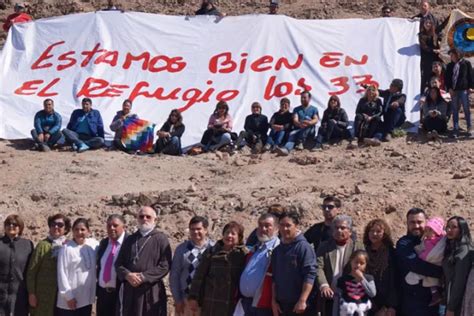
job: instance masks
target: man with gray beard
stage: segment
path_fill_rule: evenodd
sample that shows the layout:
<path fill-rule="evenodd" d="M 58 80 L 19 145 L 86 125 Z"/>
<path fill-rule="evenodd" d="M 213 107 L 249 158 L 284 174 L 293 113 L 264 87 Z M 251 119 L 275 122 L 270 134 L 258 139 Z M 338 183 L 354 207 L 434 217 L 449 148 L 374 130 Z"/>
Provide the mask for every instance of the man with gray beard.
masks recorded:
<path fill-rule="evenodd" d="M 273 251 L 280 243 L 278 236 L 278 219 L 274 214 L 268 213 L 259 216 L 257 232 L 258 243 L 252 247 L 247 259 L 247 264 L 240 278 L 240 291 L 243 297 L 241 301 L 246 316 L 272 316 L 271 302 L 272 286 L 271 261 L 271 256 Z"/>
<path fill-rule="evenodd" d="M 163 278 L 168 274 L 171 264 L 171 248 L 167 237 L 163 233 L 156 230 L 155 226 L 157 215 L 153 208 L 146 206 L 140 209 L 137 217 L 138 227 L 138 231 L 131 235 L 128 239 L 124 241 L 115 264 L 117 275 L 122 284 L 119 293 L 119 315 L 130 316 L 167 316 L 167 300 Z"/>

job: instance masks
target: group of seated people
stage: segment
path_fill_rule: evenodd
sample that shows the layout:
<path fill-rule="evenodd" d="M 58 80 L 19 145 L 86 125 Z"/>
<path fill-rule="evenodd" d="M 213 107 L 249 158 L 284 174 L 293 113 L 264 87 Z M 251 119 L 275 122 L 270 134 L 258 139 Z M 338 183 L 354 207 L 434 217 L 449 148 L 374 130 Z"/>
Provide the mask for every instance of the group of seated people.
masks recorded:
<path fill-rule="evenodd" d="M 303 233 L 299 212 L 288 210 L 281 205 L 273 205 L 258 217 L 257 226 L 244 242 L 244 227 L 234 220 L 226 224 L 219 239 L 215 241 L 209 237 L 209 222 L 205 217 L 195 216 L 190 219 L 187 238 L 176 247 L 173 255 L 166 233 L 156 230 L 157 212 L 150 206 L 141 207 L 136 216 L 137 230 L 128 234 L 124 217 L 117 214 L 110 215 L 104 224 L 108 235 L 99 242 L 92 237 L 88 220 L 78 217 L 71 226 L 71 220 L 61 213 L 48 217 L 49 235 L 34 247 L 31 241 L 22 237 L 26 225 L 19 215 L 9 215 L 4 222 L 5 234 L 0 241 L 0 293 L 4 299 L 0 301 L 0 314 L 20 316 L 27 315 L 90 316 L 95 303 L 98 316 L 136 316 L 167 315 L 167 296 L 163 280 L 169 272 L 169 284 L 174 303 L 174 315 L 231 316 L 281 316 L 304 315 L 361 316 L 365 315 L 404 316 L 423 315 L 472 316 L 474 312 L 474 249 L 468 223 L 463 217 L 453 216 L 445 223 L 442 217 L 428 217 L 424 210 L 412 207 L 407 214 L 407 234 L 394 243 L 389 224 L 383 219 L 373 219 L 365 226 L 362 240 L 358 240 L 351 216 L 342 214 L 341 199 L 327 195 L 320 206 L 325 220 L 315 224 Z M 72 239 L 67 237 L 72 229 Z"/>
<path fill-rule="evenodd" d="M 300 96 L 300 105 L 290 112 L 290 101 L 287 97 L 280 100 L 280 109 L 271 116 L 270 120 L 262 112 L 262 105 L 255 101 L 251 106 L 251 114 L 246 117 L 243 131 L 238 134 L 233 131 L 233 122 L 227 102 L 219 101 L 209 119 L 207 127 L 198 146 L 203 152 L 219 150 L 225 147 L 232 150 L 248 146 L 256 153 L 270 151 L 284 156 L 289 154 L 293 149 L 300 150 L 305 149 L 320 150 L 324 144 L 338 142 L 344 139 L 352 140 L 357 137 L 359 143 L 374 146 L 380 145 L 381 141 L 389 141 L 394 130 L 401 127 L 406 120 L 405 109 L 406 96 L 403 92 L 403 80 L 394 78 L 386 91 L 373 86 L 366 86 L 365 95 L 358 101 L 352 134 L 348 117 L 337 96 L 331 96 L 321 121 L 317 108 L 311 104 L 311 92 L 303 91 Z M 432 63 L 433 75 L 420 100 L 420 130 L 428 133 L 428 139 L 436 139 L 447 131 L 449 116 L 453 117 L 453 137 L 457 137 L 459 132 L 459 103 L 463 104 L 464 115 L 467 123 L 467 136 L 471 137 L 471 121 L 468 95 L 474 88 L 474 72 L 470 63 L 456 50 L 450 50 L 452 60 L 445 73 L 442 65 L 439 61 Z M 31 133 L 38 149 L 48 151 L 64 136 L 66 142 L 77 152 L 104 147 L 104 125 L 99 111 L 92 108 L 92 100 L 85 97 L 82 101 L 82 109 L 78 109 L 73 112 L 66 128 L 61 132 L 61 115 L 54 110 L 54 103 L 52 99 L 44 100 L 44 109 L 36 114 L 34 121 L 34 128 Z M 185 130 L 182 114 L 175 108 L 158 132 L 154 152 L 171 155 L 182 155 L 181 138 Z M 113 147 L 123 150 L 127 150 L 121 141 L 121 137 L 124 121 L 128 118 L 137 118 L 132 112 L 132 102 L 126 99 L 110 125 L 110 129 L 115 133 Z M 320 126 L 316 134 L 316 126 L 319 122 Z"/>

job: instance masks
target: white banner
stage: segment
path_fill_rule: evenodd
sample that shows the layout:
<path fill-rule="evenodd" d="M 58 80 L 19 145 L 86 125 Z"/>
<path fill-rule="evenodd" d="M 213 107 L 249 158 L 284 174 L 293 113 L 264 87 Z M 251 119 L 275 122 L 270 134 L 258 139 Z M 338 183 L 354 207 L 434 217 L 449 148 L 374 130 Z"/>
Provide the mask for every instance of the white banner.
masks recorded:
<path fill-rule="evenodd" d="M 252 102 L 259 101 L 263 107 L 263 113 L 269 117 L 278 109 L 280 97 L 289 97 L 292 109 L 299 105 L 299 94 L 303 88 L 309 89 L 313 96 L 311 103 L 317 106 L 321 115 L 331 94 L 338 94 L 346 111 L 352 119 L 358 100 L 362 95 L 361 84 L 379 83 L 381 88 L 387 88 L 394 77 L 404 80 L 404 91 L 407 95 L 407 118 L 416 122 L 419 116 L 412 110 L 420 84 L 418 36 L 419 23 L 397 18 L 330 20 L 298 20 L 283 16 L 251 15 L 225 18 L 219 21 L 212 16 L 180 17 L 131 12 L 96 12 L 45 19 L 13 26 L 1 55 L 0 90 L 0 138 L 13 139 L 29 137 L 35 113 L 42 108 L 42 101 L 47 97 L 55 99 L 55 109 L 62 115 L 64 128 L 72 111 L 80 106 L 82 97 L 92 97 L 94 107 L 101 112 L 107 131 L 115 112 L 121 109 L 122 101 L 127 98 L 134 99 L 133 112 L 161 126 L 173 108 L 182 109 L 186 131 L 183 138 L 183 145 L 198 143 L 218 100 L 226 100 L 229 104 L 235 132 L 241 129 Z"/>

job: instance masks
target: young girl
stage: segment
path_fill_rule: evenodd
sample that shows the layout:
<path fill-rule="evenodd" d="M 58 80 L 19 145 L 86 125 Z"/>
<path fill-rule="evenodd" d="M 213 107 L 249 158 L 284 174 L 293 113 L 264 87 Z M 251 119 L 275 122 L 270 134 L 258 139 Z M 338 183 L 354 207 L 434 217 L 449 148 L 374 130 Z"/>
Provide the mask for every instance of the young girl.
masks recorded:
<path fill-rule="evenodd" d="M 340 298 L 339 309 L 339 316 L 350 316 L 354 315 L 363 316 L 367 315 L 372 306 L 370 299 L 376 296 L 376 289 L 374 280 L 372 276 L 365 274 L 366 267 L 368 262 L 368 255 L 366 251 L 362 250 L 357 250 L 350 256 L 350 273 L 346 273 L 339 278 L 337 282 L 337 292 Z"/>
<path fill-rule="evenodd" d="M 444 220 L 439 217 L 434 217 L 427 222 L 422 239 L 422 242 L 417 246 L 415 248 L 419 258 L 430 263 L 441 266 L 443 261 L 446 244 L 446 240 L 444 228 Z M 439 278 L 427 277 L 411 272 L 406 275 L 405 279 L 408 284 L 414 285 L 418 284 L 421 279 L 424 287 L 428 287 L 431 289 L 432 297 L 430 304 L 432 306 L 439 304 L 442 298 L 440 292 L 439 285 L 440 287 L 440 282 Z"/>
<path fill-rule="evenodd" d="M 62 248 L 59 253 L 58 262 L 58 296 L 57 300 L 58 316 L 90 316 L 95 299 L 96 277 L 96 249 L 99 243 L 94 239 L 89 237 L 90 233 L 88 220 L 80 218 L 74 222 L 72 227 L 73 235 L 73 240 L 67 242 Z"/>

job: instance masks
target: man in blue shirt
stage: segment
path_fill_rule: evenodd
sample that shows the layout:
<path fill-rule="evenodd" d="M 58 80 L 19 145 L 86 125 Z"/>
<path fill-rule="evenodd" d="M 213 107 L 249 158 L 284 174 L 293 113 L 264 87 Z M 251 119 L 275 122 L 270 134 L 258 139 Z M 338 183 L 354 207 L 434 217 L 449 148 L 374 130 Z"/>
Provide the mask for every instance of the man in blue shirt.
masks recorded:
<path fill-rule="evenodd" d="M 301 93 L 301 105 L 295 108 L 293 114 L 293 122 L 294 130 L 290 132 L 289 138 L 285 146 L 276 149 L 277 154 L 281 156 L 287 156 L 295 146 L 297 150 L 303 150 L 304 144 L 309 136 L 315 132 L 315 127 L 319 120 L 319 114 L 317 108 L 311 105 L 310 106 L 311 94 L 308 90 Z"/>
<path fill-rule="evenodd" d="M 72 146 L 73 150 L 77 150 L 78 153 L 83 152 L 89 149 L 97 149 L 103 147 L 105 142 L 104 139 L 104 128 L 102 119 L 99 111 L 92 108 L 92 100 L 88 98 L 84 98 L 82 101 L 82 109 L 78 109 L 73 112 L 67 127 L 63 132 L 67 142 Z"/>
<path fill-rule="evenodd" d="M 246 316 L 272 316 L 271 301 L 272 288 L 271 269 L 271 259 L 273 251 L 280 243 L 278 236 L 278 219 L 273 213 L 265 213 L 259 217 L 258 222 L 257 234 L 258 242 L 250 251 L 247 264 L 240 278 L 240 291 L 243 297 L 241 302 Z"/>
<path fill-rule="evenodd" d="M 299 229 L 300 219 L 299 214 L 294 211 L 282 213 L 280 218 L 279 229 L 281 236 L 281 243 L 273 252 L 271 261 L 273 285 L 272 308 L 275 315 L 295 316 L 298 315 L 305 316 L 316 315 L 316 310 L 314 303 L 313 305 L 315 293 L 313 287 L 316 277 L 316 256 L 313 247 L 308 243 Z"/>
<path fill-rule="evenodd" d="M 45 152 L 50 151 L 50 147 L 54 146 L 57 142 L 61 139 L 62 135 L 60 131 L 62 122 L 62 119 L 60 114 L 54 111 L 54 101 L 51 99 L 46 99 L 43 103 L 43 110 L 36 113 L 34 120 L 34 128 L 31 132 L 32 137 L 35 142 L 38 149 Z"/>

